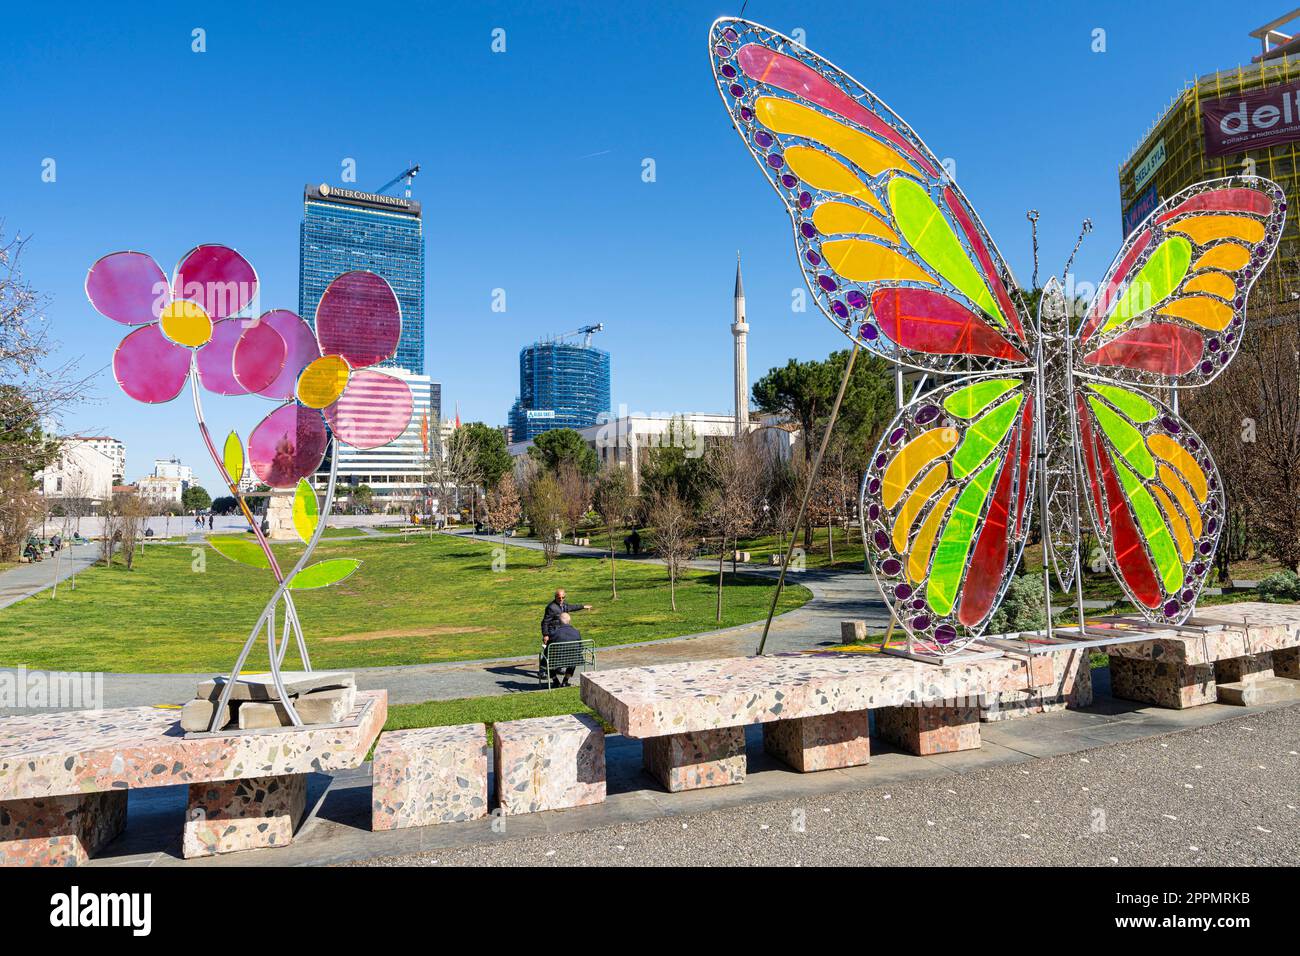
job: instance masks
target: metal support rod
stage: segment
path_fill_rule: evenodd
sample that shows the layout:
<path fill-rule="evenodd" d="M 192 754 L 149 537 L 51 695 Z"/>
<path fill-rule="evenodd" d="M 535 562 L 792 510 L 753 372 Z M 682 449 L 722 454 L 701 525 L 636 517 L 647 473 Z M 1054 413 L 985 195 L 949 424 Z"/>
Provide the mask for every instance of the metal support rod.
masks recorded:
<path fill-rule="evenodd" d="M 811 471 L 785 556 L 780 568 L 776 588 L 773 595 L 756 655 L 762 657 L 772 621 L 784 584 L 785 577 L 794 548 L 798 533 L 804 519 L 814 483 L 835 424 L 860 346 L 855 340 L 817 453 Z"/>
<path fill-rule="evenodd" d="M 1068 319 L 1065 324 L 1064 347 L 1066 351 L 1067 408 L 1069 416 L 1071 441 L 1074 445 L 1073 466 L 1070 470 L 1071 478 L 1071 502 L 1076 564 L 1075 583 L 1079 635 L 1082 640 L 1085 636 L 1085 622 L 1083 588 L 1082 583 L 1085 565 L 1082 555 L 1083 542 L 1079 508 L 1079 496 L 1083 491 L 1082 482 L 1083 476 L 1076 404 L 1074 400 L 1073 345 Z"/>
<path fill-rule="evenodd" d="M 1039 518 L 1046 614 L 1046 636 L 1050 639 L 1052 635 L 1052 610 L 1049 550 L 1049 533 L 1047 513 L 1048 498 L 1046 432 L 1045 370 L 1043 350 L 1043 307 L 1041 297 L 1035 321 L 1037 329 L 1037 353 L 1036 357 L 1037 375 L 1035 402 L 1037 410 L 1035 431 L 1038 445 L 1036 452 L 1040 514 Z M 1035 231 L 1035 259 L 1036 255 L 1036 235 Z"/>

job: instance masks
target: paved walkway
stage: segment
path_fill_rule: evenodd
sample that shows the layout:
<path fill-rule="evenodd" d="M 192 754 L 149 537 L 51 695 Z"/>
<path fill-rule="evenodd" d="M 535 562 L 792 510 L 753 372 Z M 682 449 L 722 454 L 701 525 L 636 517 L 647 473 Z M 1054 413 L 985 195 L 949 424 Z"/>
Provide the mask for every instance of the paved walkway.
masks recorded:
<path fill-rule="evenodd" d="M 89 567 L 99 558 L 99 547 L 96 542 L 66 547 L 56 559 L 48 557 L 39 563 L 21 564 L 0 573 L 0 609 L 52 588 L 56 581 L 60 584 Z"/>
<path fill-rule="evenodd" d="M 890 614 L 865 572 L 809 570 L 787 574 L 787 582 L 806 586 L 814 595 L 804 606 L 776 617 L 768 637 L 767 652 L 795 651 L 839 644 L 840 619 L 865 619 L 871 627 L 886 627 Z M 354 668 L 359 689 L 387 689 L 391 703 L 400 704 L 538 690 L 536 654 L 524 657 L 387 667 Z M 756 650 L 764 622 L 759 622 L 682 637 L 598 649 L 598 669 L 750 655 Z M 121 707 L 184 702 L 192 697 L 197 683 L 212 676 L 211 672 L 180 674 L 104 674 L 104 707 Z M 608 552 L 563 544 L 560 551 L 566 556 L 600 558 Z M 776 568 L 739 565 L 739 572 L 775 578 Z M 498 545 L 501 539 L 452 530 L 444 533 Z M 540 542 L 524 539 L 507 539 L 507 545 L 540 550 Z M 716 562 L 696 561 L 691 567 L 716 571 Z M 626 560 L 655 560 L 646 556 Z"/>

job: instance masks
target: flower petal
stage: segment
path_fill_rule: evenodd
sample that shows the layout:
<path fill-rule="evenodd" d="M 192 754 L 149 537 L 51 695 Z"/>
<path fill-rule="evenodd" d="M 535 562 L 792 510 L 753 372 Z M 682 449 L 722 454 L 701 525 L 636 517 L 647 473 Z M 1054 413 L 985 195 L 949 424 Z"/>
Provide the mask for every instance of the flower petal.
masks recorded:
<path fill-rule="evenodd" d="M 143 253 L 126 251 L 106 255 L 95 262 L 88 271 L 85 287 L 88 298 L 94 308 L 103 315 L 120 323 L 131 325 L 139 325 L 158 321 L 161 310 L 171 299 L 170 287 L 164 274 L 153 258 Z"/>
<path fill-rule="evenodd" d="M 280 334 L 286 345 L 286 355 L 283 368 L 275 380 L 265 388 L 258 390 L 258 394 L 268 398 L 283 400 L 294 398 L 297 379 L 302 370 L 313 360 L 320 357 L 320 350 L 314 333 L 308 323 L 293 312 L 286 310 L 273 310 L 262 314 L 260 321 L 272 327 Z"/>
<path fill-rule="evenodd" d="M 149 403 L 164 403 L 176 398 L 186 384 L 190 367 L 191 351 L 166 339 L 158 325 L 149 325 L 131 332 L 119 344 L 112 359 L 115 379 L 125 393 L 138 401 Z"/>
<path fill-rule="evenodd" d="M 309 476 L 317 470 L 323 458 L 328 438 L 320 413 L 289 402 L 274 410 L 255 427 L 248 440 L 249 463 L 260 480 L 274 488 L 292 487 L 301 479 Z"/>
<path fill-rule="evenodd" d="M 386 280 L 374 273 L 366 271 L 354 271 L 340 274 L 327 287 L 317 308 L 315 327 L 322 354 L 342 355 L 355 370 L 391 358 L 396 353 L 401 331 L 401 313 L 397 297 Z"/>
<path fill-rule="evenodd" d="M 214 323 L 211 340 L 197 351 L 197 367 L 200 382 L 205 389 L 216 394 L 230 396 L 246 394 L 248 390 L 239 383 L 234 376 L 233 359 L 235 347 L 243 331 L 243 319 L 227 319 Z"/>
<path fill-rule="evenodd" d="M 214 321 L 236 315 L 254 300 L 258 286 L 258 278 L 251 264 L 235 250 L 222 245 L 207 244 L 198 246 L 184 257 L 177 267 L 172 284 L 174 296 L 198 303 Z"/>
<path fill-rule="evenodd" d="M 260 321 L 246 322 L 237 319 L 244 325 L 240 338 L 234 349 L 233 360 L 234 375 L 237 382 L 251 392 L 259 392 L 275 381 L 284 368 L 287 347 L 285 341 L 273 327 Z"/>
<path fill-rule="evenodd" d="M 376 371 L 364 370 L 353 373 L 340 399 L 324 410 L 325 417 L 337 438 L 357 448 L 368 449 L 385 445 L 400 436 L 410 423 L 413 411 L 413 398 L 409 386 L 399 378 Z"/>

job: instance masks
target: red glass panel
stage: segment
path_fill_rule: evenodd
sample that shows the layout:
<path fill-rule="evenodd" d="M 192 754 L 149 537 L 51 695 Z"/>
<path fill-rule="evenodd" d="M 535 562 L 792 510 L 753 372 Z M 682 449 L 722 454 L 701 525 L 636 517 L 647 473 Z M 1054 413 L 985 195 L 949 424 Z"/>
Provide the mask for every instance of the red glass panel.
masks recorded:
<path fill-rule="evenodd" d="M 166 339 L 158 325 L 149 325 L 128 334 L 119 344 L 114 354 L 113 365 L 115 379 L 126 394 L 138 401 L 149 403 L 161 403 L 173 400 L 185 386 L 190 368 L 191 351 Z"/>
<path fill-rule="evenodd" d="M 1014 361 L 1026 361 L 1025 355 L 981 318 L 945 294 L 928 290 L 901 288 L 878 289 L 872 296 L 873 311 L 883 333 L 900 346 L 934 354 L 986 356 Z"/>
<path fill-rule="evenodd" d="M 1013 445 L 1004 460 L 991 503 L 980 528 L 967 570 L 957 619 L 967 627 L 974 627 L 984 618 L 991 608 L 1006 570 L 1008 543 L 1009 508 L 1015 457 Z"/>
<path fill-rule="evenodd" d="M 139 252 L 117 252 L 103 257 L 93 264 L 88 272 L 85 284 L 86 293 L 93 307 L 108 318 L 127 325 L 137 325 L 158 321 L 162 309 L 170 300 L 170 287 L 164 274 L 152 257 Z"/>
<path fill-rule="evenodd" d="M 396 352 L 401 330 L 400 307 L 394 292 L 384 279 L 372 272 L 354 271 L 337 276 L 330 284 L 323 295 L 317 310 L 315 327 L 322 354 L 342 355 L 354 369 L 371 365 L 391 357 Z"/>
<path fill-rule="evenodd" d="M 248 441 L 249 462 L 259 479 L 273 488 L 292 487 L 301 479 L 314 473 L 323 459 L 327 441 L 327 434 L 319 411 L 292 404 L 285 404 L 273 411 L 254 428 Z"/>
<path fill-rule="evenodd" d="M 200 382 L 205 389 L 216 394 L 229 396 L 246 394 L 247 390 L 236 379 L 234 373 L 234 351 L 243 329 L 243 319 L 226 319 L 213 324 L 212 339 L 197 351 L 197 367 Z"/>
<path fill-rule="evenodd" d="M 357 448 L 366 449 L 378 447 L 388 443 L 402 434 L 411 421 L 413 409 L 413 397 L 406 383 L 392 376 L 376 371 L 364 370 L 353 373 L 340 399 L 323 412 L 337 438 Z"/>
<path fill-rule="evenodd" d="M 176 297 L 199 304 L 213 321 L 236 315 L 252 302 L 257 292 L 258 280 L 255 271 L 249 262 L 236 251 L 224 245 L 200 245 L 186 255 L 177 267 L 173 282 L 173 292 Z"/>
<path fill-rule="evenodd" d="M 1083 361 L 1085 365 L 1118 366 L 1172 376 L 1180 375 L 1191 370 L 1200 361 L 1204 348 L 1204 341 L 1201 334 L 1191 329 L 1164 322 L 1154 322 L 1126 332 L 1100 348 L 1086 355 Z"/>
<path fill-rule="evenodd" d="M 1022 343 L 1026 340 L 1019 315 L 1007 292 L 998 272 L 987 249 L 955 190 L 950 186 L 944 190 L 944 198 L 949 210 L 962 230 L 971 246 L 984 273 L 985 280 L 993 290 L 994 294 L 1010 325 Z"/>
<path fill-rule="evenodd" d="M 1098 524 L 1104 526 L 1104 508 L 1101 493 L 1094 450 L 1090 416 L 1090 412 L 1082 396 L 1076 394 L 1076 412 L 1080 431 L 1081 451 L 1088 474 L 1090 495 L 1094 515 Z"/>
<path fill-rule="evenodd" d="M 750 43 L 738 50 L 737 59 L 745 73 L 758 82 L 768 84 L 803 97 L 840 115 L 879 135 L 900 148 L 923 169 L 932 176 L 938 175 L 933 166 L 891 126 L 810 67 L 798 60 L 757 44 Z"/>
<path fill-rule="evenodd" d="M 1030 458 L 1032 445 L 1033 416 L 1034 402 L 1026 401 L 1022 410 L 1019 440 L 1020 444 L 1020 463 L 1018 496 L 1016 514 L 1016 537 L 1021 536 L 1023 516 L 1029 497 Z"/>
<path fill-rule="evenodd" d="M 1273 202 L 1266 194 L 1247 188 L 1228 188 L 1202 192 L 1190 198 L 1157 218 L 1156 223 L 1161 224 L 1183 214 L 1193 212 L 1216 211 L 1242 212 L 1266 217 L 1272 212 Z"/>
<path fill-rule="evenodd" d="M 1142 251 L 1151 243 L 1153 232 L 1149 229 L 1138 236 L 1116 269 L 1113 278 L 1106 287 L 1098 292 L 1091 304 L 1086 322 L 1079 341 L 1084 343 L 1096 331 L 1128 277 Z"/>
<path fill-rule="evenodd" d="M 1093 432 L 1093 444 L 1105 486 L 1106 499 L 1110 506 L 1111 542 L 1115 560 L 1125 581 L 1136 598 L 1144 605 L 1153 608 L 1161 603 L 1162 591 L 1150 559 L 1147 555 L 1139 533 L 1118 480 L 1114 473 L 1109 454 L 1099 436 Z"/>
<path fill-rule="evenodd" d="M 320 349 L 314 333 L 308 323 L 296 314 L 287 310 L 273 310 L 262 315 L 260 321 L 274 329 L 282 337 L 286 350 L 283 368 L 274 381 L 264 388 L 257 390 L 258 394 L 268 398 L 286 400 L 294 398 L 297 379 L 302 370 L 312 361 L 320 356 Z"/>

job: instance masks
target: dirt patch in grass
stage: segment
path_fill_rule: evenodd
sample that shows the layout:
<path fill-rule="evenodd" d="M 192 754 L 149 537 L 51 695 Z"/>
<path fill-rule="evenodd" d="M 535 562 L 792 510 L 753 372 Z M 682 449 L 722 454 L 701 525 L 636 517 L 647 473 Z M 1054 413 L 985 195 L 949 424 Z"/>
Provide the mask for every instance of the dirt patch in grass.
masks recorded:
<path fill-rule="evenodd" d="M 380 640 L 392 638 L 431 637 L 456 634 L 481 633 L 490 630 L 486 627 L 464 626 L 438 626 L 440 627 L 409 629 L 392 629 L 315 639 L 321 643 L 353 643 Z"/>

